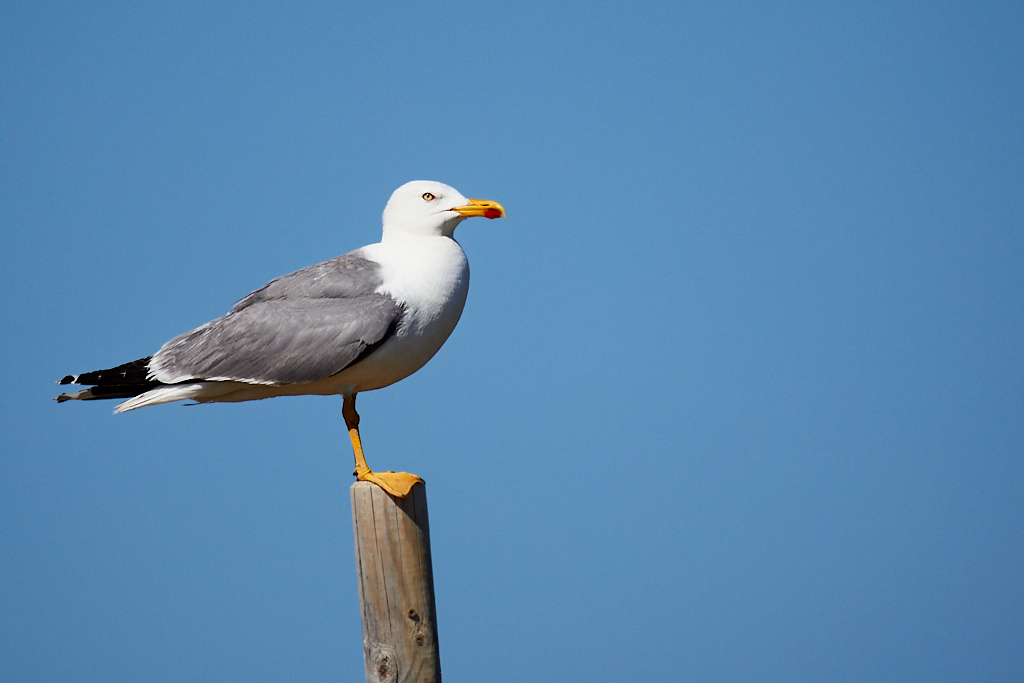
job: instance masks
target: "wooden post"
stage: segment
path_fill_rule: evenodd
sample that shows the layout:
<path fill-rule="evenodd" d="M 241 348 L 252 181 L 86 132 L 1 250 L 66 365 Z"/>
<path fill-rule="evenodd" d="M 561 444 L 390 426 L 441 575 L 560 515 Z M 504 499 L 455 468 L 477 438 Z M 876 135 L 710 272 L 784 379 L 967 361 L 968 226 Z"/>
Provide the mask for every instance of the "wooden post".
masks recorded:
<path fill-rule="evenodd" d="M 351 488 L 356 558 L 367 683 L 441 683 L 425 485 L 419 482 L 405 499 L 394 498 L 371 482 L 355 482 Z"/>

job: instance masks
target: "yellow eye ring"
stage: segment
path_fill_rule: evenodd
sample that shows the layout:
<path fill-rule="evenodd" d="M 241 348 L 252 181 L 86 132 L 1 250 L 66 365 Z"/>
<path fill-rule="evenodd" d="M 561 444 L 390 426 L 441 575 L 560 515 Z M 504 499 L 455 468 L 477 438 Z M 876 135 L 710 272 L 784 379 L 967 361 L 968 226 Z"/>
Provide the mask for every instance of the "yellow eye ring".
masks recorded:
<path fill-rule="evenodd" d="M 427 192 L 422 195 L 422 198 L 426 201 L 432 201 L 436 198 L 435 195 L 429 192 Z"/>

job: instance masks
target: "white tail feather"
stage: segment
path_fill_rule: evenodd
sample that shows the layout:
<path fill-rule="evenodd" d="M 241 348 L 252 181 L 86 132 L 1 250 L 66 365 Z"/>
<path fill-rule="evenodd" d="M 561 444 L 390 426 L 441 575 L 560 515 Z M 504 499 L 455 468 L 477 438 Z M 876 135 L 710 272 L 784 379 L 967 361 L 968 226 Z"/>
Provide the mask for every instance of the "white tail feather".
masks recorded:
<path fill-rule="evenodd" d="M 188 399 L 194 399 L 205 393 L 206 385 L 202 383 L 193 383 L 159 387 L 136 396 L 118 405 L 114 412 L 120 413 L 147 406 Z"/>

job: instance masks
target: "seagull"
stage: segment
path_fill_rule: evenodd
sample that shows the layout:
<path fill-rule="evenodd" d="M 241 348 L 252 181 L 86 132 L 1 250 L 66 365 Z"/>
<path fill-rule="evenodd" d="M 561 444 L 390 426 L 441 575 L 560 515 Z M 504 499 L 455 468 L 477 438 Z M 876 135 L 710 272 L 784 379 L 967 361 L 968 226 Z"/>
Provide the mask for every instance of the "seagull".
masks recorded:
<path fill-rule="evenodd" d="M 91 388 L 57 397 L 56 401 L 127 398 L 114 413 L 180 400 L 202 403 L 248 401 L 288 395 L 342 395 L 344 417 L 354 451 L 356 479 L 373 482 L 395 497 L 405 497 L 422 478 L 406 472 L 372 472 L 367 465 L 360 440 L 356 394 L 386 387 L 416 372 L 438 351 L 454 329 L 463 311 L 470 281 L 467 257 L 452 235 L 458 225 L 468 217 L 500 218 L 507 214 L 497 201 L 467 199 L 451 186 L 431 181 L 414 181 L 397 188 L 384 208 L 382 241 L 272 280 L 239 301 L 227 314 L 166 342 L 154 355 L 109 369 L 63 377 L 58 383 L 83 385 Z"/>

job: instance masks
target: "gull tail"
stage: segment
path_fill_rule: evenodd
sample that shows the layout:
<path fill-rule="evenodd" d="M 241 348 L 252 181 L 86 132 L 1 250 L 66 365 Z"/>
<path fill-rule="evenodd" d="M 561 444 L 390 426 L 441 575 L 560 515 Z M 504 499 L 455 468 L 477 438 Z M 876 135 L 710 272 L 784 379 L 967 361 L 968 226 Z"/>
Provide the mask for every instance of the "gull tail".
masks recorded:
<path fill-rule="evenodd" d="M 175 384 L 171 385 L 161 384 L 118 405 L 114 412 L 120 413 L 143 407 L 181 400 L 194 399 L 198 400 L 208 392 L 209 383 L 190 383 L 188 384 Z"/>
<path fill-rule="evenodd" d="M 150 356 L 109 369 L 96 371 L 77 375 L 68 375 L 57 382 L 62 385 L 72 384 L 85 385 L 93 385 L 87 389 L 74 393 L 61 394 L 54 400 L 61 402 L 72 400 L 87 400 L 131 398 L 165 385 L 148 377 Z"/>
<path fill-rule="evenodd" d="M 236 390 L 242 385 L 231 382 L 206 382 L 200 381 L 169 384 L 150 378 L 149 364 L 153 357 L 147 357 L 109 369 L 76 375 L 69 375 L 59 380 L 58 384 L 93 385 L 79 392 L 62 394 L 54 399 L 57 403 L 71 400 L 130 399 L 118 405 L 114 412 L 119 413 L 147 406 L 182 400 L 192 399 L 203 402 Z"/>

